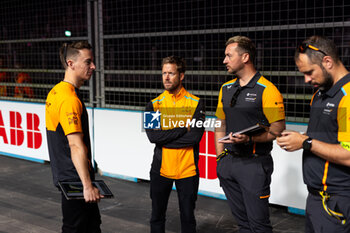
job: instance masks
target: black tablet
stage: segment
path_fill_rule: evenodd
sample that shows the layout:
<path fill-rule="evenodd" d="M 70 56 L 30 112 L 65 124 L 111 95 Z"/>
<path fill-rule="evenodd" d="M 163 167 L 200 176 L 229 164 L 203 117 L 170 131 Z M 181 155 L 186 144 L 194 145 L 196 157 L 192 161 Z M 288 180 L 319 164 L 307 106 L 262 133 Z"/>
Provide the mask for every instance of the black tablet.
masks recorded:
<path fill-rule="evenodd" d="M 234 133 L 231 135 L 240 134 L 245 134 L 249 136 L 250 136 L 261 133 L 266 131 L 266 127 L 260 124 L 257 124 L 250 127 L 244 129 L 240 131 Z M 229 135 L 227 135 L 223 137 L 219 139 L 217 140 L 219 141 L 225 140 L 229 139 Z"/>
<path fill-rule="evenodd" d="M 82 182 L 74 182 L 64 181 L 62 182 L 58 182 L 60 188 L 65 196 L 67 200 L 78 199 L 84 199 Z M 113 198 L 114 196 L 113 194 L 103 180 L 96 180 L 91 183 L 99 190 L 100 194 L 104 196 L 104 198 Z"/>

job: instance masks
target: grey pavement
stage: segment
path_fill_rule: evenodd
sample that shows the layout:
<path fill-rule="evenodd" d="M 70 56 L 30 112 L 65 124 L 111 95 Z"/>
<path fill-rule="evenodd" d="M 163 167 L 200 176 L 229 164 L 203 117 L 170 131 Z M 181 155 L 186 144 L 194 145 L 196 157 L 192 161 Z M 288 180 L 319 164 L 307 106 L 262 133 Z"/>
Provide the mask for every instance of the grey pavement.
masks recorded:
<path fill-rule="evenodd" d="M 61 223 L 60 192 L 53 186 L 50 165 L 46 163 L 42 164 L 0 155 L 0 233 L 47 233 L 60 232 Z M 149 220 L 151 209 L 151 202 L 149 196 L 149 181 L 133 182 L 97 175 L 97 179 L 103 179 L 115 195 L 115 199 L 104 199 L 99 204 L 102 220 L 102 233 L 140 233 L 149 232 Z M 225 200 L 221 200 L 209 197 L 199 196 L 196 209 L 197 233 L 231 233 L 238 232 L 238 228 Z M 270 210 L 274 233 L 299 233 L 304 232 L 305 216 L 290 214 L 285 207 L 271 205 Z M 180 232 L 180 223 L 176 191 L 173 191 L 169 201 L 167 216 L 166 233 Z"/>

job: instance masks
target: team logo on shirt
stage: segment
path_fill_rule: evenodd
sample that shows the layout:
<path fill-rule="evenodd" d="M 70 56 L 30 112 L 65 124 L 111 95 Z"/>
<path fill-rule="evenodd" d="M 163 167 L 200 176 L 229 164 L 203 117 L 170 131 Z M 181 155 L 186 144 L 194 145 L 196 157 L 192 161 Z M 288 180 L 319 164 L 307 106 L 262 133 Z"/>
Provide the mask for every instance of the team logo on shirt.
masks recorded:
<path fill-rule="evenodd" d="M 247 96 L 250 97 L 256 97 L 258 95 L 255 93 L 247 93 Z"/>
<path fill-rule="evenodd" d="M 74 125 L 78 125 L 78 118 L 77 116 L 78 114 L 74 112 L 70 112 L 72 113 L 66 113 L 67 117 L 68 117 L 68 121 L 69 125 L 74 124 Z"/>
<path fill-rule="evenodd" d="M 68 121 L 69 125 L 74 124 L 74 125 L 78 125 L 78 118 L 75 116 L 71 117 L 68 117 Z"/>
<path fill-rule="evenodd" d="M 161 127 L 161 114 L 158 109 L 156 112 L 152 111 L 148 112 L 144 112 L 143 117 L 143 123 L 144 129 L 160 129 Z"/>
<path fill-rule="evenodd" d="M 326 106 L 327 107 L 323 109 L 323 114 L 328 115 L 330 115 L 334 109 L 335 105 L 334 103 L 327 102 Z"/>
<path fill-rule="evenodd" d="M 326 105 L 327 108 L 331 107 L 335 107 L 335 104 L 333 103 L 329 103 L 329 101 Z"/>
<path fill-rule="evenodd" d="M 256 98 L 257 94 L 255 93 L 247 93 L 245 99 L 246 102 L 256 102 Z"/>

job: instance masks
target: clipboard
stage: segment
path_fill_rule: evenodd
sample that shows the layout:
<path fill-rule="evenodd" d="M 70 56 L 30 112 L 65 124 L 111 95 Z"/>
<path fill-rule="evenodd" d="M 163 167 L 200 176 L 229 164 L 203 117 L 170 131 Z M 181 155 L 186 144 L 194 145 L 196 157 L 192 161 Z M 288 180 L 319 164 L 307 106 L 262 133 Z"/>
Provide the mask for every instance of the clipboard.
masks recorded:
<path fill-rule="evenodd" d="M 59 181 L 58 183 L 61 190 L 65 196 L 67 200 L 71 200 L 84 199 L 82 182 L 78 181 L 79 182 L 75 182 L 65 181 L 61 182 Z M 104 196 L 104 198 L 114 198 L 113 194 L 103 180 L 96 180 L 91 183 L 99 190 L 100 194 Z"/>
<path fill-rule="evenodd" d="M 258 123 L 258 124 L 252 126 L 236 132 L 231 135 L 242 134 L 244 134 L 250 136 L 260 133 L 262 133 L 266 131 L 265 127 L 262 125 Z M 227 135 L 223 137 L 219 139 L 217 140 L 219 141 L 225 140 L 229 139 L 229 135 Z"/>

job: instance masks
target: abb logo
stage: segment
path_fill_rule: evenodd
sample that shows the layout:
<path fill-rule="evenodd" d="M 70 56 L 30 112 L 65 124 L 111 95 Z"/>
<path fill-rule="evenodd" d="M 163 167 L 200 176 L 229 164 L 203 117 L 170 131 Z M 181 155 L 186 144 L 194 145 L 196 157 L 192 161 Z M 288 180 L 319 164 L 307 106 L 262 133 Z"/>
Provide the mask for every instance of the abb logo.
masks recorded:
<path fill-rule="evenodd" d="M 209 179 L 217 179 L 216 166 L 217 168 L 216 155 L 214 139 L 214 132 L 210 131 L 205 131 L 202 138 L 200 142 L 199 153 L 199 163 L 198 161 L 199 172 L 200 178 Z"/>
<path fill-rule="evenodd" d="M 39 129 L 40 120 L 37 114 L 31 113 L 26 113 L 26 117 L 27 127 L 25 132 L 22 127 L 22 117 L 19 112 L 9 111 L 10 127 L 10 144 L 13 145 L 20 146 L 23 144 L 25 137 L 25 133 L 27 137 L 27 148 L 39 149 L 42 144 L 42 135 Z M 5 144 L 9 144 L 1 111 L 0 112 L 0 137 L 2 137 Z"/>

